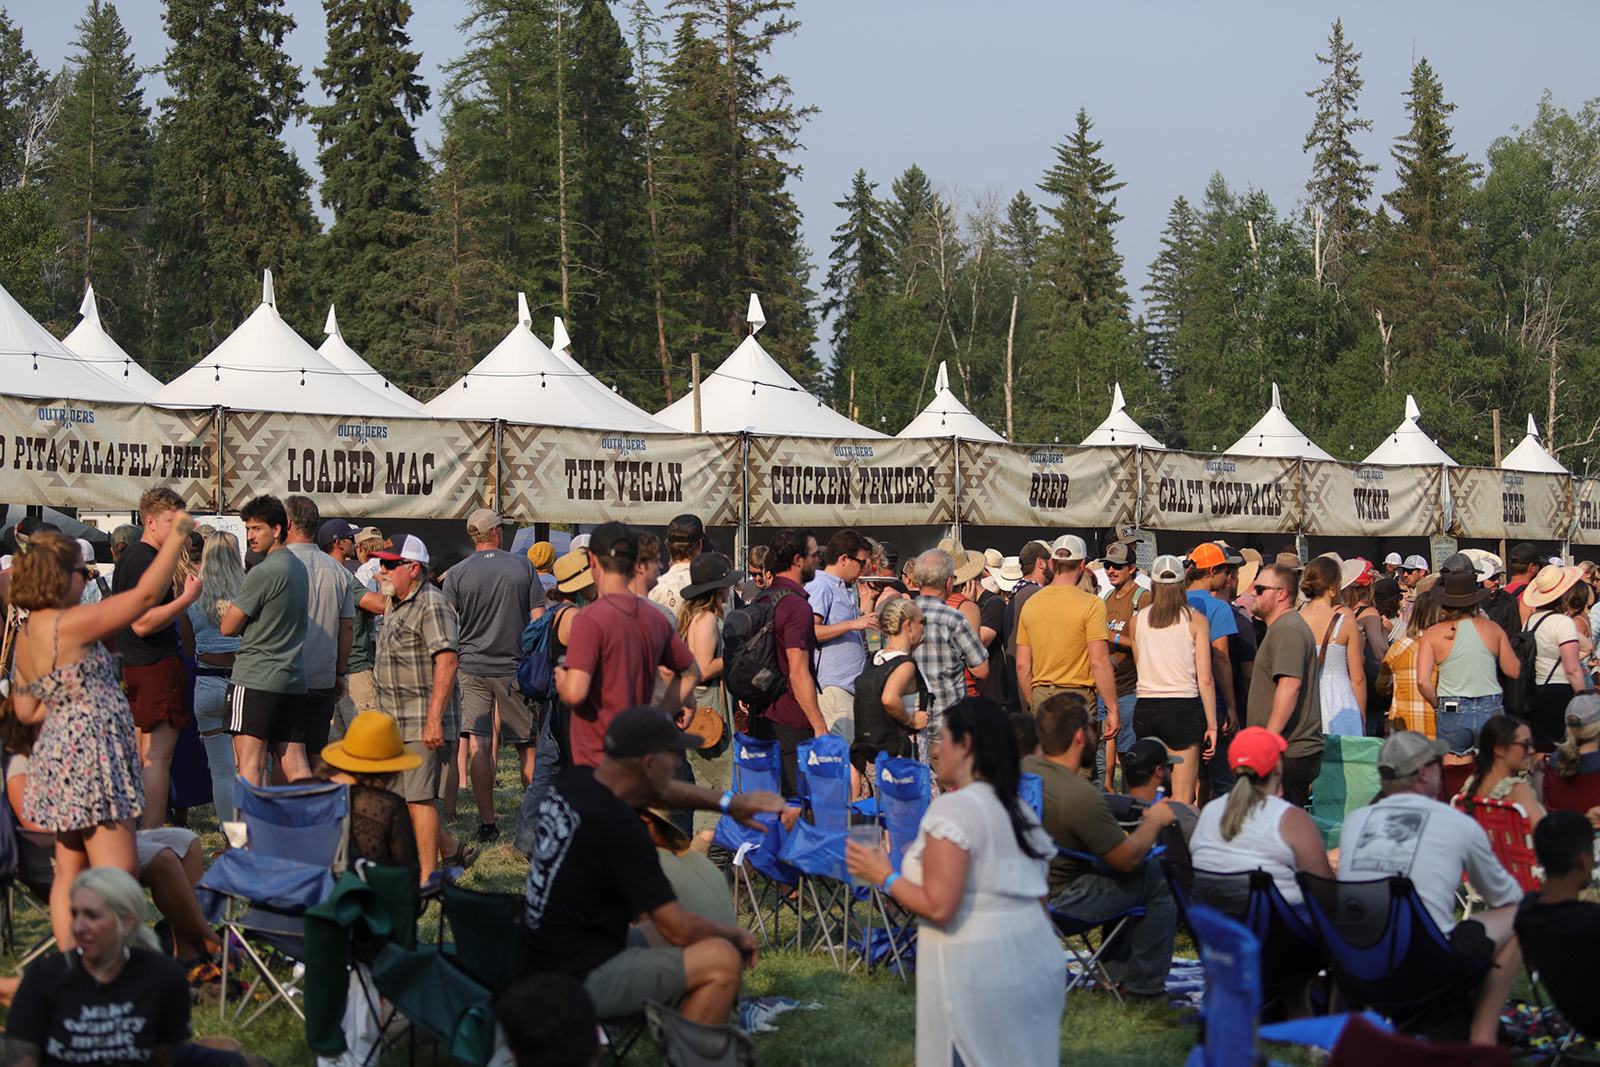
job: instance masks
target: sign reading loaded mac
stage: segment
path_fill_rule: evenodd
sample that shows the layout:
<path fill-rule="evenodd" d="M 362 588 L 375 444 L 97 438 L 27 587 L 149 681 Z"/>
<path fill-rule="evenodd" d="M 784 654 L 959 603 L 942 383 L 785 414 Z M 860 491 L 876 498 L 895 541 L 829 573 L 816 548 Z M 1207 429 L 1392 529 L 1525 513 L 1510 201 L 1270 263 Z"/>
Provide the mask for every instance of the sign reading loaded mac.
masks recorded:
<path fill-rule="evenodd" d="M 863 440 L 760 437 L 749 437 L 750 493 L 750 523 L 765 526 L 823 526 L 865 523 L 935 525 L 954 521 L 955 503 L 951 439 L 901 440 L 890 438 Z"/>
<path fill-rule="evenodd" d="M 1035 526 L 1050 528 L 1107 526 L 1132 522 L 1136 487 L 1132 448 L 1083 448 L 1054 445 L 1018 445 L 962 441 L 960 463 L 962 521 L 969 524 Z"/>
<path fill-rule="evenodd" d="M 379 420 L 318 415 L 229 411 L 223 431 L 223 474 L 225 509 L 233 510 L 260 494 L 311 496 L 326 515 L 353 514 L 375 518 L 461 518 L 488 502 L 493 488 L 493 424 L 420 418 Z"/>
<path fill-rule="evenodd" d="M 1492 468 L 1455 467 L 1449 471 L 1454 522 L 1452 532 L 1461 537 L 1523 539 L 1561 538 L 1570 528 L 1572 517 L 1571 479 L 1564 475 L 1531 473 Z"/>
<path fill-rule="evenodd" d="M 216 488 L 214 414 L 211 410 L 178 411 L 128 404 L 91 404 L 71 401 L 0 397 L 0 490 L 6 501 L 101 510 L 135 509 L 142 492 L 163 485 L 177 492 L 191 508 L 211 508 Z"/>
<path fill-rule="evenodd" d="M 1306 495 L 1305 510 L 1306 532 L 1313 535 L 1338 536 L 1430 536 L 1441 531 L 1442 525 L 1440 498 L 1441 468 L 1437 466 L 1356 466 L 1324 461 L 1302 461 Z"/>
<path fill-rule="evenodd" d="M 614 519 L 641 525 L 665 525 L 676 515 L 692 511 L 708 525 L 736 524 L 740 481 L 740 437 L 734 436 L 620 433 L 508 424 L 503 429 L 502 448 L 507 482 L 501 505 L 506 516 L 524 520 L 599 523 Z"/>
<path fill-rule="evenodd" d="M 1141 526 L 1156 529 L 1273 533 L 1296 531 L 1302 515 L 1298 463 L 1296 459 L 1202 454 L 1149 450 L 1141 451 L 1143 489 Z"/>

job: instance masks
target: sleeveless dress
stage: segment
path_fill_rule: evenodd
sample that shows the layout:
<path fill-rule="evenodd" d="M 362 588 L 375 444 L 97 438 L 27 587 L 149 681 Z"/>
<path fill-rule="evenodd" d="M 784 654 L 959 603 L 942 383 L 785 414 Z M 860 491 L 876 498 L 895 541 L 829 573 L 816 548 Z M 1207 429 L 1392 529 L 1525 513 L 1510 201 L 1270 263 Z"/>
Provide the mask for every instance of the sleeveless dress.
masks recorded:
<path fill-rule="evenodd" d="M 46 707 L 46 716 L 33 750 L 32 769 L 24 790 L 23 816 L 44 829 L 59 832 L 85 829 L 103 822 L 139 818 L 144 808 L 142 778 L 131 710 L 116 678 L 114 662 L 101 643 L 95 642 L 78 662 L 59 666 L 25 688 Z"/>
<path fill-rule="evenodd" d="M 1324 734 L 1363 736 L 1365 732 L 1365 723 L 1354 693 L 1348 669 L 1347 650 L 1337 644 L 1339 633 L 1347 616 L 1336 617 L 1320 676 L 1320 699 Z"/>
<path fill-rule="evenodd" d="M 701 787 L 720 793 L 732 787 L 733 777 L 733 756 L 732 752 L 733 726 L 728 710 L 724 684 L 719 678 L 708 685 L 697 685 L 693 691 L 693 700 L 696 707 L 712 707 L 723 720 L 723 734 L 718 744 L 706 749 L 691 749 L 686 754 L 686 763 L 692 771 L 695 783 Z M 713 832 L 721 813 L 713 810 L 693 812 L 694 833 Z M 723 655 L 722 619 L 715 619 L 717 631 L 715 657 L 719 658 Z"/>

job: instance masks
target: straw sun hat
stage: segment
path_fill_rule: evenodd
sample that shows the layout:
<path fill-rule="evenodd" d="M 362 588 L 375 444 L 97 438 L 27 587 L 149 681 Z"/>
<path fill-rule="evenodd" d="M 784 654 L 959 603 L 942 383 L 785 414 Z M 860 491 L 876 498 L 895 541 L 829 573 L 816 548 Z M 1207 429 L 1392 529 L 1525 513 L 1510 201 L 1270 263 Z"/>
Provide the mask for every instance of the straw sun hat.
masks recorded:
<path fill-rule="evenodd" d="M 396 720 L 383 712 L 367 711 L 357 715 L 350 725 L 343 740 L 329 744 L 322 751 L 323 760 L 330 766 L 355 774 L 382 774 L 407 770 L 420 766 L 423 761 L 421 755 L 404 743 Z"/>
<path fill-rule="evenodd" d="M 1582 576 L 1581 568 L 1574 567 L 1546 567 L 1541 569 L 1530 584 L 1524 589 L 1523 600 L 1529 607 L 1540 607 L 1555 602 L 1571 589 Z"/>

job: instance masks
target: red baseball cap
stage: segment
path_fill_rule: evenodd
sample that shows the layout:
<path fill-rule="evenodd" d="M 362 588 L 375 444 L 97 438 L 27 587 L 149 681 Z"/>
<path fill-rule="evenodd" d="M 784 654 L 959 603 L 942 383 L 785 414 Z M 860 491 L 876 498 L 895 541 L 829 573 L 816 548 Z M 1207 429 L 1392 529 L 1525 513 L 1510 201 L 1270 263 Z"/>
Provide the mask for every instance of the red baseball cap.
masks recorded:
<path fill-rule="evenodd" d="M 1229 760 L 1231 768 L 1236 771 L 1242 768 L 1250 769 L 1258 779 L 1265 779 L 1277 768 L 1280 758 L 1287 746 L 1287 741 L 1280 735 L 1261 727 L 1245 727 L 1233 739 L 1229 748 Z"/>

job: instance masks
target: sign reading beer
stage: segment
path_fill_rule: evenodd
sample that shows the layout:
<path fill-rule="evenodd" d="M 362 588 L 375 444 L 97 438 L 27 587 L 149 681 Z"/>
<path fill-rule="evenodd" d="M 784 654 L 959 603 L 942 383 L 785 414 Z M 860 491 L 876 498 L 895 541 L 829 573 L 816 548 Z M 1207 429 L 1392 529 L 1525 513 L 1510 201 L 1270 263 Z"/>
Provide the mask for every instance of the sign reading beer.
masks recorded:
<path fill-rule="evenodd" d="M 494 423 L 417 418 L 345 418 L 322 415 L 228 411 L 223 429 L 224 510 L 235 510 L 257 495 L 305 495 L 315 500 L 323 514 L 384 518 L 463 518 L 476 508 L 491 504 L 494 467 Z"/>
<path fill-rule="evenodd" d="M 507 485 L 500 499 L 504 515 L 522 521 L 601 523 L 612 519 L 643 525 L 665 525 L 679 513 L 696 513 L 706 525 L 729 525 L 738 523 L 741 442 L 739 436 L 621 433 L 508 424 L 502 429 L 502 459 Z"/>
<path fill-rule="evenodd" d="M 1306 531 L 1317 536 L 1427 536 L 1441 531 L 1443 515 L 1440 500 L 1441 468 L 1436 466 L 1357 466 L 1324 461 L 1302 461 L 1306 496 L 1304 508 Z"/>
<path fill-rule="evenodd" d="M 1570 527 L 1572 514 L 1571 479 L 1564 475 L 1531 473 L 1492 468 L 1456 467 L 1448 471 L 1454 520 L 1452 532 L 1464 538 L 1548 539 L 1563 540 Z"/>
<path fill-rule="evenodd" d="M 1243 533 L 1290 533 L 1299 528 L 1302 514 L 1299 463 L 1297 459 L 1203 454 L 1142 449 L 1142 526 L 1154 529 L 1238 532 Z"/>
<path fill-rule="evenodd" d="M 172 489 L 192 508 L 212 508 L 217 484 L 213 410 L 171 410 L 140 405 L 0 397 L 0 491 L 6 501 L 111 511 L 135 509 L 143 492 L 162 485 Z"/>
<path fill-rule="evenodd" d="M 1132 522 L 1136 487 L 1132 448 L 1082 448 L 1053 445 L 1023 445 L 962 441 L 960 447 L 961 521 L 976 525 L 1033 526 L 1049 528 L 1109 526 Z"/>
<path fill-rule="evenodd" d="M 852 439 L 749 436 L 749 523 L 762 526 L 942 525 L 956 518 L 952 439 Z"/>

